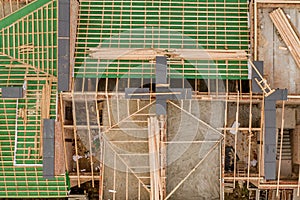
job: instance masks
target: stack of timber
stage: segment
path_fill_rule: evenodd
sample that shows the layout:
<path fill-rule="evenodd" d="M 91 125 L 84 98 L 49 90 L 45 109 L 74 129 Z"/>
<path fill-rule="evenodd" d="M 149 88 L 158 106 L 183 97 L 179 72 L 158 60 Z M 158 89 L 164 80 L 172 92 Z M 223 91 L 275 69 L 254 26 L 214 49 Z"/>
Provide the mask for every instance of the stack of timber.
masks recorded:
<path fill-rule="evenodd" d="M 279 8 L 270 13 L 270 17 L 272 21 L 277 29 L 280 35 L 287 46 L 293 57 L 297 66 L 300 68 L 300 43 L 299 34 L 296 29 L 293 25 L 289 20 L 281 8 Z"/>
<path fill-rule="evenodd" d="M 148 139 L 149 147 L 149 153 L 150 173 L 150 178 L 151 188 L 150 199 L 153 200 L 157 200 L 162 198 L 159 198 L 163 196 L 162 184 L 161 182 L 160 171 L 160 161 L 159 157 L 160 147 L 160 131 L 159 122 L 156 117 L 152 117 L 148 118 L 148 131 L 149 141 Z"/>
<path fill-rule="evenodd" d="M 247 60 L 248 56 L 247 52 L 243 50 L 225 50 L 203 49 L 172 49 L 150 48 L 104 48 L 98 47 L 96 48 L 90 48 L 89 53 L 91 57 L 95 59 L 116 60 L 155 60 L 156 56 L 165 56 L 172 60 Z"/>

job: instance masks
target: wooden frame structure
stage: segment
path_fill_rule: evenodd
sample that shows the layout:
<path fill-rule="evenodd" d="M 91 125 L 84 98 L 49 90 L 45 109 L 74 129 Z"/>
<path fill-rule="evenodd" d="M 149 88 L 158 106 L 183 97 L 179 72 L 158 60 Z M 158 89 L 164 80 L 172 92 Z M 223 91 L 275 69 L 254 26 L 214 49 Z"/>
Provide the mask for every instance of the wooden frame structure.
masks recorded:
<path fill-rule="evenodd" d="M 275 189 L 278 195 L 281 189 L 295 189 L 299 188 L 298 182 L 285 181 L 279 178 L 274 182 L 268 182 L 264 181 L 264 175 L 262 162 L 263 160 L 263 143 L 258 144 L 256 148 L 256 156 L 257 166 L 254 173 L 251 163 L 253 159 L 253 141 L 263 141 L 264 127 L 264 95 L 252 94 L 251 82 L 248 82 L 249 86 L 249 93 L 232 92 L 231 93 L 222 91 L 199 92 L 195 91 L 192 98 L 201 101 L 222 101 L 225 105 L 224 115 L 225 123 L 224 127 L 216 127 L 216 132 L 222 132 L 222 139 L 220 144 L 222 144 L 221 163 L 221 191 L 220 196 L 224 198 L 225 187 L 224 182 L 232 182 L 235 189 L 237 181 L 246 181 L 246 187 L 250 189 L 254 185 L 259 189 L 263 190 L 268 189 Z M 63 93 L 61 98 L 67 101 L 73 101 L 71 97 L 77 96 L 76 100 L 86 102 L 90 99 L 95 99 L 92 101 L 105 101 L 106 106 L 110 108 L 114 107 L 120 109 L 122 100 L 125 101 L 125 97 L 123 91 L 113 90 L 109 90 L 111 84 L 107 78 L 105 82 L 106 86 L 104 91 L 97 91 L 98 89 L 94 87 L 94 91 L 81 89 L 81 91 L 70 93 Z M 225 166 L 225 148 L 228 144 L 232 130 L 239 134 L 234 134 L 233 143 L 234 149 L 238 149 L 237 144 L 239 137 L 244 137 L 248 147 L 243 151 L 247 157 L 244 167 L 244 173 L 237 172 L 241 163 L 234 158 L 234 171 L 231 173 L 225 172 L 224 168 Z M 119 126 L 122 122 L 121 113 L 116 112 L 114 118 L 108 117 L 107 121 L 108 127 L 100 126 L 99 130 L 105 133 L 115 129 L 120 130 Z M 236 122 L 248 120 L 248 126 L 239 126 L 231 127 L 232 122 L 228 121 L 229 109 L 236 104 L 235 119 Z M 138 108 L 143 109 L 137 100 L 137 105 L 136 112 L 132 113 L 128 110 L 125 119 L 126 123 L 132 117 L 136 117 L 136 123 L 144 123 L 147 121 L 137 116 L 144 116 L 138 112 Z M 131 143 L 142 143 L 146 144 L 150 141 L 145 140 L 137 141 L 132 141 L 128 140 L 124 141 L 116 141 L 112 140 L 106 144 Z M 256 111 L 256 115 L 259 114 L 261 119 L 256 125 L 253 125 L 253 118 L 259 116 L 253 116 L 253 107 L 259 107 L 259 111 Z M 295 96 L 289 96 L 289 100 L 285 105 L 299 104 L 299 97 Z M 155 180 L 161 179 L 159 185 L 165 185 L 165 172 L 160 172 L 160 174 Z M 247 120 L 244 113 L 242 119 L 239 114 L 241 106 L 246 106 L 248 115 Z M 80 174 L 82 173 L 78 171 L 76 177 L 78 182 L 82 182 L 85 176 Z M 170 105 L 174 106 L 190 115 L 188 110 L 186 110 L 172 102 L 169 102 Z M 174 192 L 166 193 L 166 190 L 162 190 L 166 199 L 170 198 Z M 200 141 L 181 141 L 181 143 L 203 143 Z M 188 176 L 177 186 L 179 187 L 194 171 L 193 169 Z M 130 168 L 126 168 L 127 180 L 130 173 Z M 103 175 L 93 177 L 95 180 L 99 178 L 103 181 Z M 150 176 L 142 176 L 141 180 L 147 179 L 150 180 Z M 114 100 L 119 103 L 113 105 L 109 102 Z M 122 129 L 128 131 L 134 130 L 128 127 Z M 166 141 L 160 144 L 169 144 L 173 141 Z M 164 163 L 164 156 L 160 158 L 160 162 Z M 240 154 L 239 150 L 235 150 L 235 155 Z M 147 154 L 133 154 L 136 156 L 142 156 Z M 109 109 L 110 114 L 108 116 L 112 115 L 113 110 Z M 162 193 L 159 192 L 152 195 L 155 196 Z M 142 131 L 147 129 L 143 128 L 137 129 Z M 163 137 L 161 134 L 160 141 L 163 141 Z M 70 125 L 66 125 L 65 128 L 70 128 Z M 128 105 L 131 100 L 126 100 Z M 118 79 L 114 84 L 118 85 Z M 139 193 L 143 187 L 139 187 Z M 240 89 L 238 84 L 236 89 Z M 150 98 L 150 102 L 155 100 Z M 162 129 L 164 133 L 167 129 Z M 241 132 L 245 136 L 240 136 Z M 200 162 L 195 169 L 202 163 Z M 241 84 L 238 80 L 236 83 Z M 229 89 L 225 87 L 227 92 Z M 145 188 L 146 185 L 141 184 Z M 116 185 L 112 188 L 116 189 Z M 117 163 L 114 160 L 114 165 Z M 87 88 L 83 86 L 81 88 Z M 115 170 L 113 173 L 116 174 Z M 83 126 L 78 127 L 83 128 Z M 114 155 L 118 157 L 115 153 Z"/>
<path fill-rule="evenodd" d="M 17 99 L 13 98 L 7 99 L 1 97 L 0 107 L 1 107 L 0 145 L 1 151 L 1 162 L 0 166 L 1 170 L 0 193 L 1 198 L 34 198 L 65 197 L 67 194 L 66 176 L 61 172 L 51 180 L 43 179 L 43 143 L 42 139 L 43 121 L 44 118 L 56 119 L 58 110 L 57 105 L 57 79 L 56 75 L 57 63 L 56 56 L 57 48 L 56 44 L 57 24 L 57 1 L 40 0 L 42 1 L 19 0 L 15 1 L 0 1 L 0 41 L 0 87 L 18 87 L 23 89 L 23 97 Z"/>
<path fill-rule="evenodd" d="M 185 1 L 181 3 L 169 1 L 168 5 L 161 3 L 146 1 L 98 1 L 86 0 L 80 2 L 72 88 L 71 92 L 56 93 L 57 78 L 56 71 L 57 60 L 54 55 L 57 49 L 56 39 L 48 40 L 49 34 L 54 35 L 58 31 L 47 28 L 57 26 L 55 1 L 47 2 L 45 11 L 39 8 L 1 31 L 0 38 L 0 56 L 1 60 L 0 87 L 12 84 L 26 88 L 26 98 L 21 100 L 1 100 L 0 105 L 4 123 L 0 128 L 8 133 L 4 142 L 0 143 L 2 158 L 2 174 L 10 170 L 6 165 L 11 162 L 14 143 L 15 165 L 25 165 L 25 172 L 12 171 L 13 176 L 4 181 L 0 193 L 8 196 L 13 186 L 8 183 L 17 182 L 19 175 L 34 177 L 35 179 L 24 179 L 27 188 L 34 188 L 30 191 L 22 190 L 24 196 L 61 196 L 66 194 L 65 177 L 60 177 L 53 181 L 46 181 L 48 194 L 43 193 L 42 189 L 32 184 L 38 182 L 37 177 L 41 176 L 40 168 L 43 145 L 41 134 L 42 127 L 41 118 L 56 118 L 60 120 L 64 146 L 65 166 L 69 173 L 71 186 L 80 186 L 89 180 L 93 188 L 99 183 L 99 195 L 101 199 L 120 199 L 121 195 L 127 199 L 170 199 L 191 178 L 213 151 L 219 148 L 220 166 L 220 198 L 223 199 L 228 186 L 224 183 L 231 183 L 232 190 L 236 188 L 238 181 L 245 181 L 248 189 L 273 189 L 278 197 L 282 189 L 296 189 L 300 194 L 300 173 L 297 180 L 288 181 L 281 179 L 282 140 L 284 125 L 284 109 L 291 104 L 300 104 L 299 96 L 289 96 L 289 102 L 282 103 L 281 136 L 277 181 L 265 181 L 263 167 L 264 99 L 274 91 L 263 76 L 257 81 L 264 94 L 252 94 L 251 82 L 248 78 L 248 63 L 256 70 L 249 58 L 249 46 L 248 2 L 243 0 L 221 2 L 210 0 L 205 3 Z M 186 104 L 182 101 L 169 101 L 167 105 L 192 118 L 209 130 L 221 138 L 214 140 L 192 140 L 172 141 L 168 140 L 168 116 L 156 116 L 151 110 L 155 101 L 155 89 L 153 80 L 155 72 L 153 58 L 158 55 L 168 56 L 168 81 L 179 88 L 193 88 L 193 100 L 200 102 L 212 101 L 224 103 L 224 126 L 215 127 L 193 114 L 192 100 Z M 209 149 L 173 188 L 167 189 L 168 175 L 168 148 L 169 144 L 212 145 Z M 254 44 L 253 58 L 257 61 L 258 35 L 257 6 L 261 4 L 296 4 L 300 1 L 258 0 L 252 3 Z M 130 87 L 150 89 L 150 98 L 146 100 L 125 100 L 124 89 Z M 233 171 L 226 170 L 226 148 L 230 145 L 233 149 Z M 17 7 L 13 7 L 12 0 L 8 2 L 10 12 L 34 1 L 16 1 Z M 20 125 L 35 124 L 34 128 L 28 125 L 18 136 L 18 128 L 13 132 L 13 128 Z M 239 143 L 241 137 L 247 147 L 242 149 Z M 125 183 L 124 193 L 120 195 L 121 188 L 120 183 Z M 0 11 L 4 9 L 4 0 L 0 0 Z M 242 161 L 237 158 L 242 154 L 247 158 Z M 34 38 L 39 43 L 37 47 L 31 42 Z M 53 188 L 60 187 L 56 192 L 51 192 Z M 11 125 L 12 117 L 16 123 Z M 183 19 L 178 19 L 177 15 L 181 15 Z M 178 31 L 170 31 L 173 27 Z M 144 136 L 136 137 L 136 133 Z M 131 147 L 137 147 L 133 152 Z M 256 163 L 255 170 L 252 162 Z M 133 162 L 133 158 L 139 162 Z M 201 16 L 208 13 L 206 17 Z"/>

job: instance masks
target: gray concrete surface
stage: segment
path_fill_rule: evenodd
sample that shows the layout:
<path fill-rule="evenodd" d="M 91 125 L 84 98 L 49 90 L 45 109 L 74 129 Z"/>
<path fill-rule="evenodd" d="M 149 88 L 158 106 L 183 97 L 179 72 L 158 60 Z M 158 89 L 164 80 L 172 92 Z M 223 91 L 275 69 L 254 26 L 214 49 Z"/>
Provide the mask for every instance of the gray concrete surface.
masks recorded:
<path fill-rule="evenodd" d="M 119 125 L 117 130 L 108 132 L 105 136 L 108 140 L 113 141 L 120 140 L 133 142 L 115 143 L 112 147 L 105 146 L 105 164 L 106 164 L 104 176 L 104 199 L 112 198 L 112 194 L 108 190 L 113 188 L 114 176 L 113 166 L 117 168 L 116 173 L 116 199 L 122 199 L 122 195 L 126 194 L 126 169 L 125 164 L 133 170 L 135 174 L 129 173 L 129 181 L 128 183 L 130 199 L 136 199 L 138 189 L 137 178 L 134 176 L 142 177 L 149 176 L 148 169 L 137 168 L 140 166 L 149 166 L 149 157 L 146 155 L 148 151 L 147 131 L 137 130 L 124 130 L 127 128 L 146 128 L 148 123 L 142 122 L 135 122 L 135 120 L 146 121 L 148 116 L 139 116 L 134 117 Z M 219 147 L 211 152 L 203 162 L 183 184 L 178 189 L 171 197 L 171 199 L 219 199 L 219 172 L 220 168 Z M 167 193 L 171 192 L 176 186 L 205 156 L 215 142 L 205 143 L 193 144 L 169 144 L 167 151 Z M 214 132 L 209 128 L 200 123 L 195 119 L 172 105 L 168 104 L 167 126 L 168 132 L 168 141 L 214 141 L 219 139 L 220 135 Z M 184 109 L 190 110 L 192 114 L 214 127 L 222 127 L 224 122 L 224 104 L 219 102 L 190 101 L 183 101 Z M 116 124 L 118 120 L 124 119 L 129 113 L 134 113 L 137 109 L 137 101 L 131 100 L 128 104 L 126 100 L 120 100 L 118 106 L 116 98 L 110 101 L 110 109 L 112 124 Z M 107 103 L 104 102 L 103 121 L 104 125 L 108 125 L 108 116 Z M 155 104 L 139 113 L 155 114 Z M 147 199 L 149 194 L 143 188 L 141 191 L 141 199 Z M 118 154 L 127 153 L 135 156 L 124 156 L 116 157 L 116 165 L 114 154 L 116 151 Z M 139 106 L 140 108 L 149 103 L 149 101 L 140 101 Z M 145 185 L 149 185 L 149 179 L 141 179 Z M 134 143 L 135 140 L 144 140 L 146 143 Z M 134 155 L 142 152 L 144 155 Z M 119 109 L 119 115 L 116 113 Z"/>

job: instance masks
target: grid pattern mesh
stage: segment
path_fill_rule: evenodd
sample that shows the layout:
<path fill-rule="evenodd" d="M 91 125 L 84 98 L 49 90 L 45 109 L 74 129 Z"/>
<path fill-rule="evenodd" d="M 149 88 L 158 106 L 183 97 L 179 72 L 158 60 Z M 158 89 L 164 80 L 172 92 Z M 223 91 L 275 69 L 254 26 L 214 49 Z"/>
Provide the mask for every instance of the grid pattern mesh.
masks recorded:
<path fill-rule="evenodd" d="M 43 95 L 43 89 L 46 84 L 50 85 L 49 96 L 46 96 L 50 99 L 49 118 L 55 118 L 56 117 L 57 61 L 57 2 L 49 0 L 35 1 L 3 19 L 0 22 L 0 87 L 12 87 L 21 86 L 26 88 L 24 98 L 18 99 L 0 99 L 0 197 L 37 197 L 41 198 L 46 197 L 65 197 L 67 193 L 66 179 L 65 175 L 58 176 L 51 180 L 47 180 L 43 178 L 43 171 L 40 144 L 42 112 L 43 102 L 45 98 Z"/>
<path fill-rule="evenodd" d="M 249 40 L 248 17 L 248 4 L 247 0 L 172 0 L 139 1 L 135 0 L 125 1 L 80 1 L 80 7 L 77 34 L 74 73 L 74 77 L 105 78 L 103 77 L 118 78 L 129 75 L 136 78 L 153 77 L 153 73 L 154 65 L 148 61 L 122 60 L 101 60 L 93 58 L 90 53 L 91 48 L 99 47 L 104 48 L 123 48 L 162 49 L 166 50 L 179 49 L 205 49 L 228 50 L 248 50 Z M 227 61 L 198 61 L 191 60 L 180 62 L 170 62 L 168 66 L 170 77 L 174 75 L 173 71 L 178 75 L 185 78 L 192 78 L 247 79 L 247 62 L 235 60 Z"/>

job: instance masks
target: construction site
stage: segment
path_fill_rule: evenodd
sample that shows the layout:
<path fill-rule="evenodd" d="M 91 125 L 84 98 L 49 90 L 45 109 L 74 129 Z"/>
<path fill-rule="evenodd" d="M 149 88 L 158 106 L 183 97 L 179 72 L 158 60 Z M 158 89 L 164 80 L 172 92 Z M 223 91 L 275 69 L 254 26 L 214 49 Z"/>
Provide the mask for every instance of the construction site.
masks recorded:
<path fill-rule="evenodd" d="M 83 200 L 91 199 L 112 200 L 124 199 L 151 200 L 218 200 L 300 200 L 300 0 L 63 0 L 0 0 L 0 199 L 60 199 Z"/>

